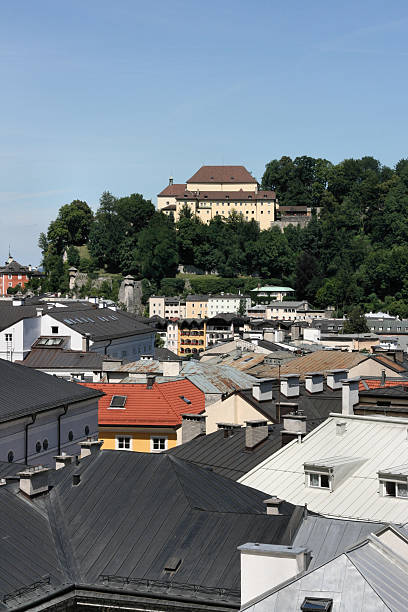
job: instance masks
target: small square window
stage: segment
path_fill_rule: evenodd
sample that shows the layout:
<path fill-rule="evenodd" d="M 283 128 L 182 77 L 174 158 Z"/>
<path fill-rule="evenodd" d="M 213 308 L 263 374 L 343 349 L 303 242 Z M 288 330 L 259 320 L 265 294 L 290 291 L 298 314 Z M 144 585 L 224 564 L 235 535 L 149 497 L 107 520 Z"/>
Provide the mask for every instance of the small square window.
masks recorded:
<path fill-rule="evenodd" d="M 12 334 L 10 333 L 6 333 L 5 336 L 5 341 L 8 342 L 12 342 Z"/>
<path fill-rule="evenodd" d="M 116 439 L 116 446 L 117 450 L 131 450 L 131 437 L 129 436 L 117 436 Z"/>
<path fill-rule="evenodd" d="M 325 488 L 329 489 L 330 487 L 330 483 L 329 476 L 326 474 L 310 473 L 309 476 L 309 486 L 312 487 L 321 488 Z"/>
<path fill-rule="evenodd" d="M 58 334 L 58 326 L 52 326 L 51 329 L 52 334 Z"/>
<path fill-rule="evenodd" d="M 166 450 L 167 450 L 167 437 L 160 436 L 153 436 L 155 437 L 151 437 L 151 451 L 154 452 L 160 452 Z"/>

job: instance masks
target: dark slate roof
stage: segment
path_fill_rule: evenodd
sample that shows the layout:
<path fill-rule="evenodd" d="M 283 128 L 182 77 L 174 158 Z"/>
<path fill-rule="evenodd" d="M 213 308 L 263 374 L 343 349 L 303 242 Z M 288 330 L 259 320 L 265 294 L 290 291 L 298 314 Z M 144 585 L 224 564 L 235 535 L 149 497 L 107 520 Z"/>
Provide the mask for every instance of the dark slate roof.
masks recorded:
<path fill-rule="evenodd" d="M 397 385 L 391 386 L 381 387 L 372 389 L 359 391 L 360 396 L 370 397 L 375 396 L 373 397 L 380 396 L 388 397 L 388 396 L 401 398 L 408 399 L 408 389 L 407 385 Z"/>
<path fill-rule="evenodd" d="M 106 598 L 120 587 L 121 594 L 133 594 L 132 601 L 145 595 L 184 598 L 206 603 L 218 604 L 217 610 L 224 610 L 233 604 L 239 607 L 240 587 L 240 555 L 236 547 L 248 541 L 289 545 L 303 515 L 303 509 L 284 502 L 281 516 L 266 515 L 264 500 L 267 495 L 165 454 L 149 454 L 114 451 L 101 451 L 82 460 L 79 465 L 69 466 L 52 474 L 53 489 L 35 503 L 28 503 L 12 493 L 9 485 L 0 488 L 0 599 L 44 576 L 50 576 L 49 591 L 61 585 L 90 585 L 89 596 L 103 586 Z M 27 595 L 26 605 L 34 606 L 45 593 L 40 584 Z M 72 486 L 73 473 L 80 474 L 80 485 Z M 166 570 L 171 558 L 176 569 L 172 571 Z"/>
<path fill-rule="evenodd" d="M 24 464 L 20 463 L 12 463 L 0 461 L 0 478 L 8 478 L 17 476 L 17 474 L 23 470 L 27 467 L 29 467 Z"/>
<path fill-rule="evenodd" d="M 7 263 L 3 266 L 0 266 L 0 274 L 27 274 L 32 276 L 35 275 L 40 275 L 40 272 L 38 270 L 34 269 L 29 270 L 29 266 L 24 266 L 14 260 L 10 261 L 12 262 Z"/>
<path fill-rule="evenodd" d="M 166 452 L 171 455 L 203 467 L 209 467 L 216 473 L 236 481 L 252 469 L 281 448 L 281 424 L 270 427 L 268 438 L 251 450 L 245 448 L 245 428 L 238 429 L 230 436 L 225 439 L 223 430 L 219 430 L 207 435 L 201 435 L 186 443 L 175 447 Z"/>
<path fill-rule="evenodd" d="M 277 411 L 277 404 L 280 400 L 281 414 L 283 415 L 293 409 L 284 405 L 296 403 L 299 409 L 303 411 L 308 420 L 320 422 L 326 419 L 331 412 L 341 412 L 342 408 L 342 389 L 331 391 L 324 382 L 323 392 L 311 394 L 305 390 L 304 383 L 300 383 L 299 391 L 300 393 L 298 397 L 288 398 L 279 391 L 278 380 L 273 387 L 273 400 L 259 402 L 253 397 L 251 389 L 242 390 L 237 392 L 243 397 L 253 406 L 269 419 L 275 422 Z"/>
<path fill-rule="evenodd" d="M 0 422 L 4 422 L 30 414 L 40 412 L 66 404 L 101 396 L 100 392 L 74 383 L 68 382 L 54 376 L 14 363 L 0 359 L 0 375 L 1 385 L 0 408 Z"/>
<path fill-rule="evenodd" d="M 33 348 L 23 361 L 17 362 L 28 367 L 40 369 L 51 368 L 59 369 L 70 368 L 81 368 L 93 370 L 101 370 L 104 360 L 104 356 L 95 352 L 89 352 L 69 350 L 65 350 L 58 348 Z M 120 362 L 120 358 L 116 360 Z"/>
<path fill-rule="evenodd" d="M 156 347 L 154 353 L 154 358 L 160 362 L 165 361 L 182 361 L 182 358 L 172 351 L 166 348 L 160 348 Z"/>
<path fill-rule="evenodd" d="M 93 341 L 101 341 L 116 338 L 126 337 L 140 334 L 155 333 L 152 328 L 138 321 L 132 316 L 122 311 L 114 311 L 108 308 L 88 309 L 72 307 L 54 308 L 46 313 L 81 334 L 88 334 Z"/>
<path fill-rule="evenodd" d="M 259 340 L 257 344 L 258 344 L 259 347 L 266 349 L 272 352 L 278 352 L 276 351 L 282 352 L 284 349 L 280 346 L 279 345 L 269 341 L 263 340 Z M 294 354 L 289 350 L 285 350 L 289 355 Z"/>
<path fill-rule="evenodd" d="M 29 305 L 13 306 L 12 302 L 6 302 L 0 301 L 0 331 L 4 330 L 20 321 L 25 318 L 36 317 L 37 315 L 36 307 Z"/>

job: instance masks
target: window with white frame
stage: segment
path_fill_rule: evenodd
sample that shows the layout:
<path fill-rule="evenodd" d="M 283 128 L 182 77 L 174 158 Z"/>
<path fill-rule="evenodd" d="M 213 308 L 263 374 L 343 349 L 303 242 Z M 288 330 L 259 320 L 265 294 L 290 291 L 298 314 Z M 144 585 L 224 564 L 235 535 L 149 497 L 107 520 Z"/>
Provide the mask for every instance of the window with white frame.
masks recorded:
<path fill-rule="evenodd" d="M 130 436 L 120 435 L 121 436 L 116 436 L 116 449 L 119 450 L 127 450 L 131 451 L 132 449 L 132 440 Z"/>
<path fill-rule="evenodd" d="M 309 487 L 318 488 L 330 489 L 330 478 L 328 474 L 311 472 L 307 474 L 308 483 Z"/>
<path fill-rule="evenodd" d="M 381 481 L 382 495 L 386 497 L 408 498 L 408 482 L 402 482 L 387 480 Z"/>
<path fill-rule="evenodd" d="M 150 440 L 151 440 L 151 452 L 160 452 L 168 449 L 168 438 L 165 436 L 152 436 Z"/>
<path fill-rule="evenodd" d="M 6 333 L 5 336 L 5 341 L 8 342 L 12 342 L 12 334 L 10 333 Z"/>

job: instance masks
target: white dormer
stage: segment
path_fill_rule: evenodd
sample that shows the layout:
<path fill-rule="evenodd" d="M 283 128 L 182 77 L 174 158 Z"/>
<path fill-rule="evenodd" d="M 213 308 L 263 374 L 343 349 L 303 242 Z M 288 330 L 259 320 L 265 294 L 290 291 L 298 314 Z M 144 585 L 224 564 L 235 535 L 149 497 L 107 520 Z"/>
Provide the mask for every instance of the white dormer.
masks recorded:
<path fill-rule="evenodd" d="M 408 465 L 406 464 L 400 466 L 379 470 L 378 474 L 380 487 L 380 494 L 385 497 L 389 497 L 408 498 Z"/>
<path fill-rule="evenodd" d="M 312 461 L 304 462 L 305 484 L 307 487 L 323 489 L 332 491 L 355 471 L 365 460 L 361 458 L 347 457 L 330 457 Z"/>

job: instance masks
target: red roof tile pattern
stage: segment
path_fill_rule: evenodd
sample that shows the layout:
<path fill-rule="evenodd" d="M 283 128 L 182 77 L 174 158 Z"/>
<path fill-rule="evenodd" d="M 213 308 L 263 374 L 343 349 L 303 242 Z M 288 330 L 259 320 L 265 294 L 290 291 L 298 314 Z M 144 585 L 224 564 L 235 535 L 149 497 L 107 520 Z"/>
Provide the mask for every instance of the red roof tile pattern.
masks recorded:
<path fill-rule="evenodd" d="M 199 414 L 205 411 L 205 394 L 188 380 L 184 379 L 162 383 L 154 383 L 151 389 L 147 389 L 147 383 L 83 383 L 84 386 L 101 391 L 106 395 L 100 398 L 98 419 L 99 425 L 155 426 L 181 426 L 182 419 L 181 415 L 185 413 L 192 414 Z M 113 396 L 126 396 L 126 402 L 124 408 L 109 408 Z M 180 396 L 187 398 L 192 403 L 186 403 Z"/>
<path fill-rule="evenodd" d="M 408 387 L 408 380 L 401 380 L 403 379 L 395 380 L 388 380 L 386 379 L 384 384 L 382 383 L 381 378 L 376 379 L 368 379 L 360 380 L 359 385 L 359 391 L 365 391 L 367 390 L 366 386 L 368 386 L 370 390 L 375 389 L 387 387 L 392 387 L 399 386 Z"/>
<path fill-rule="evenodd" d="M 195 191 L 189 191 L 187 190 L 175 196 L 177 200 L 197 200 L 201 201 L 222 200 L 224 201 L 228 199 L 232 201 L 239 200 L 245 201 L 250 200 L 258 201 L 259 200 L 272 200 L 276 199 L 276 193 L 273 191 L 260 191 L 256 192 L 239 190 L 240 191 L 201 191 L 198 193 Z"/>
<path fill-rule="evenodd" d="M 256 179 L 250 174 L 244 166 L 202 166 L 186 183 L 233 183 L 257 183 Z"/>
<path fill-rule="evenodd" d="M 159 196 L 170 196 L 172 197 L 184 194 L 186 190 L 186 184 L 170 184 L 157 195 Z"/>

